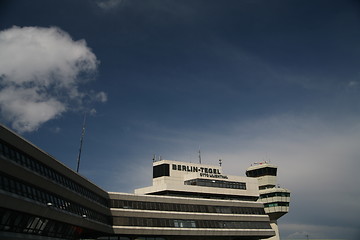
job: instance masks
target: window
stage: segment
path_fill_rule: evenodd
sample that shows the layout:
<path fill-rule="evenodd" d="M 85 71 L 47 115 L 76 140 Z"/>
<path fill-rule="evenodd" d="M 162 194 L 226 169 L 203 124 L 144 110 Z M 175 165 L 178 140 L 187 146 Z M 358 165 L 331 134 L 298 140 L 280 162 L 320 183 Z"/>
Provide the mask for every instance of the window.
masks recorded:
<path fill-rule="evenodd" d="M 81 235 L 80 234 L 85 231 L 84 229 L 67 224 L 44 218 L 11 210 L 0 208 L 0 231 L 6 231 L 24 233 L 28 233 L 45 236 L 56 237 L 66 239 L 79 239 Z M 77 231 L 74 230 L 77 229 Z"/>
<path fill-rule="evenodd" d="M 153 169 L 153 178 L 156 178 L 164 176 L 170 176 L 170 165 L 168 164 L 162 164 L 160 165 L 154 166 Z"/>
<path fill-rule="evenodd" d="M 114 217 L 114 224 L 117 226 L 132 226 L 155 227 L 165 227 L 188 228 L 214 228 L 237 229 L 271 229 L 270 223 L 268 221 L 262 222 L 254 221 L 256 222 L 248 221 L 229 221 L 207 220 L 172 219 L 154 218 L 142 218 L 128 217 L 130 218 L 124 217 Z"/>
<path fill-rule="evenodd" d="M 272 203 L 265 203 L 264 206 L 266 207 L 270 207 L 283 206 L 288 207 L 289 205 L 289 203 L 287 202 L 276 202 Z"/>
<path fill-rule="evenodd" d="M 41 162 L 23 153 L 15 148 L 4 143 L 0 142 L 1 146 L 0 149 L 0 153 L 9 159 L 27 168 L 60 184 L 75 192 L 84 196 L 94 201 L 95 201 L 104 206 L 108 206 L 106 199 L 83 187 L 76 183 L 59 173 L 50 168 Z"/>
<path fill-rule="evenodd" d="M 174 220 L 174 225 L 175 227 L 184 228 L 196 228 L 196 225 L 194 220 Z"/>
<path fill-rule="evenodd" d="M 290 193 L 288 192 L 276 192 L 272 193 L 264 194 L 260 195 L 260 198 L 268 198 L 277 196 L 284 197 L 290 197 Z"/>
<path fill-rule="evenodd" d="M 202 205 L 184 204 L 166 203 L 152 202 L 130 201 L 111 199 L 110 202 L 110 208 L 128 208 L 145 210 L 166 211 L 189 212 L 212 213 L 235 214 L 251 214 L 264 215 L 265 213 L 263 208 L 259 207 L 242 207 L 220 206 Z"/>
<path fill-rule="evenodd" d="M 215 207 L 216 212 L 219 213 L 232 213 L 231 208 L 227 207 Z"/>
<path fill-rule="evenodd" d="M 184 182 L 185 185 L 192 185 L 209 187 L 222 188 L 226 188 L 239 189 L 246 190 L 246 183 L 242 182 L 223 181 L 219 180 L 200 179 L 192 179 Z"/>
<path fill-rule="evenodd" d="M 257 177 L 269 175 L 272 176 L 276 176 L 277 174 L 277 168 L 269 167 L 264 167 L 262 168 L 256 169 L 248 171 L 246 171 L 246 176 L 251 177 Z"/>
<path fill-rule="evenodd" d="M 1 173 L 0 174 L 0 189 L 1 189 L 32 200 L 45 204 L 52 203 L 53 207 L 64 210 L 68 212 L 74 213 L 81 216 L 85 213 L 90 219 L 107 224 L 111 223 L 107 216 L 84 207 L 76 203 L 74 203 L 65 199 L 60 196 L 54 194 L 33 186 L 14 178 Z M 60 203 L 65 203 L 65 207 L 59 204 Z M 9 185 L 6 183 L 9 183 L 10 187 L 6 187 Z"/>

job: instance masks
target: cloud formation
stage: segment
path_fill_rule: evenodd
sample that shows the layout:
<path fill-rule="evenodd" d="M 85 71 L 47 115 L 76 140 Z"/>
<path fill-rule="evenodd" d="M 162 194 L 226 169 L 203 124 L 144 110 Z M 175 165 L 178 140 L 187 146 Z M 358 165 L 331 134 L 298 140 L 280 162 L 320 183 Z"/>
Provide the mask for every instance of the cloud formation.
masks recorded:
<path fill-rule="evenodd" d="M 119 6 L 123 1 L 124 0 L 101 0 L 97 1 L 98 8 L 99 7 L 104 10 L 108 10 L 113 9 Z"/>
<path fill-rule="evenodd" d="M 64 31 L 56 27 L 45 28 L 37 27 L 14 27 L 0 31 L 0 105 L 2 117 L 7 121 L 11 122 L 13 128 L 20 132 L 30 132 L 35 130 L 42 124 L 61 115 L 63 113 L 72 109 L 81 107 L 82 99 L 89 94 L 79 90 L 79 86 L 92 76 L 97 71 L 98 61 L 84 40 L 75 41 Z M 95 96 L 90 98 L 104 103 L 108 99 L 104 92 L 96 93 L 92 92 Z"/>
<path fill-rule="evenodd" d="M 359 82 L 357 81 L 351 81 L 348 83 L 348 87 L 352 88 L 356 88 L 359 84 Z"/>
<path fill-rule="evenodd" d="M 107 94 L 104 92 L 100 92 L 95 95 L 97 96 L 95 96 L 97 101 L 102 102 L 106 102 L 107 100 Z"/>

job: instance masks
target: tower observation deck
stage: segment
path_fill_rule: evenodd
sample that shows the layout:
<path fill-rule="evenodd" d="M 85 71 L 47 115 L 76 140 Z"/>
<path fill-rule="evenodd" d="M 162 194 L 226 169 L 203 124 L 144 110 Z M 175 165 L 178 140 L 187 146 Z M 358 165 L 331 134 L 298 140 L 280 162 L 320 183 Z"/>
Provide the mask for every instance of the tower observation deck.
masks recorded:
<path fill-rule="evenodd" d="M 277 221 L 280 217 L 288 213 L 289 209 L 290 197 L 290 191 L 287 189 L 279 187 L 277 183 L 277 166 L 271 164 L 267 162 L 259 162 L 261 163 L 256 163 L 249 167 L 246 172 L 246 176 L 258 179 L 259 187 L 259 194 L 260 196 L 258 201 L 263 203 L 265 211 L 270 217 L 271 225 L 274 231 L 276 231 L 276 235 L 268 239 L 273 240 L 280 240 Z"/>

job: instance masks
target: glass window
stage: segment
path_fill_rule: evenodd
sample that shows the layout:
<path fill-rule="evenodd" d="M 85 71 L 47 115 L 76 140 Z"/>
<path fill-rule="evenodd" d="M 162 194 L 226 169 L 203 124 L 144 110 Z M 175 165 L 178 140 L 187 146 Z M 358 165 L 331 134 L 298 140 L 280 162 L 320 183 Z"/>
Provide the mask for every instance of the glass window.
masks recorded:
<path fill-rule="evenodd" d="M 21 155 L 21 160 L 20 161 L 21 165 L 25 165 L 26 163 L 26 158 L 22 153 Z"/>
<path fill-rule="evenodd" d="M 3 152 L 6 157 L 9 157 L 9 148 L 5 145 L 3 145 Z"/>
<path fill-rule="evenodd" d="M 8 211 L 4 211 L 4 210 L 0 213 L 2 213 L 2 216 L 0 224 L 3 225 L 1 226 L 7 225 L 8 220 L 10 216 L 10 212 Z"/>
<path fill-rule="evenodd" d="M 19 195 L 45 204 L 50 203 L 55 207 L 61 209 L 77 214 L 81 216 L 85 214 L 91 219 L 105 223 L 109 225 L 109 219 L 104 215 L 98 213 L 74 203 L 71 203 L 52 193 L 47 192 L 34 187 L 30 185 L 24 184 L 24 183 L 7 176 L 0 174 L 0 179 L 2 180 L 0 183 L 0 188 L 2 189 Z M 8 183 L 9 187 L 7 190 L 5 187 L 6 183 Z"/>
<path fill-rule="evenodd" d="M 80 194 L 101 204 L 107 207 L 107 202 L 105 198 L 101 197 L 87 189 L 78 185 L 78 184 L 56 172 L 42 163 L 28 156 L 15 148 L 4 143 L 0 143 L 0 152 L 5 156 L 14 161 L 19 163 L 24 166 L 50 179 L 55 181 L 60 184 L 67 187 L 72 190 Z"/>
<path fill-rule="evenodd" d="M 183 183 L 186 185 L 195 185 L 209 187 L 225 188 L 238 189 L 246 189 L 246 183 L 240 182 L 223 181 L 219 180 L 198 179 L 197 179 L 191 179 L 193 180 L 188 180 Z"/>

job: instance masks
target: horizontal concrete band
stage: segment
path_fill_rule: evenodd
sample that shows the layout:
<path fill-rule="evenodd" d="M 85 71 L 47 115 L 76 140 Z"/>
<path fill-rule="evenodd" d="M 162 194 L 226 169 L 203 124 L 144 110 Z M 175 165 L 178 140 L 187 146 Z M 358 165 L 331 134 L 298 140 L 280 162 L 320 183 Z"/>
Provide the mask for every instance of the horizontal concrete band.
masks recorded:
<path fill-rule="evenodd" d="M 126 209 L 121 209 L 111 208 L 112 216 L 117 217 L 130 217 L 153 218 L 157 218 L 178 219 L 182 219 L 205 220 L 211 220 L 216 218 L 216 220 L 231 221 L 269 221 L 268 215 L 262 215 L 240 214 L 232 214 L 210 213 L 203 213 L 185 212 L 163 211 L 138 210 Z"/>
<path fill-rule="evenodd" d="M 131 201 L 154 202 L 163 203 L 180 204 L 199 205 L 220 206 L 243 207 L 257 207 L 262 208 L 264 204 L 257 202 L 234 200 L 211 199 L 183 197 L 167 196 L 141 195 L 127 194 L 111 192 L 109 194 L 110 200 L 122 200 Z"/>
<path fill-rule="evenodd" d="M 270 237 L 275 235 L 275 231 L 272 229 L 218 229 L 206 228 L 198 229 L 200 228 L 193 229 L 195 228 L 179 228 L 147 227 L 142 227 L 120 226 L 114 226 L 113 228 L 115 234 L 138 235 L 158 235 L 167 236 L 165 235 L 172 236 L 211 236 L 253 236 Z"/>

